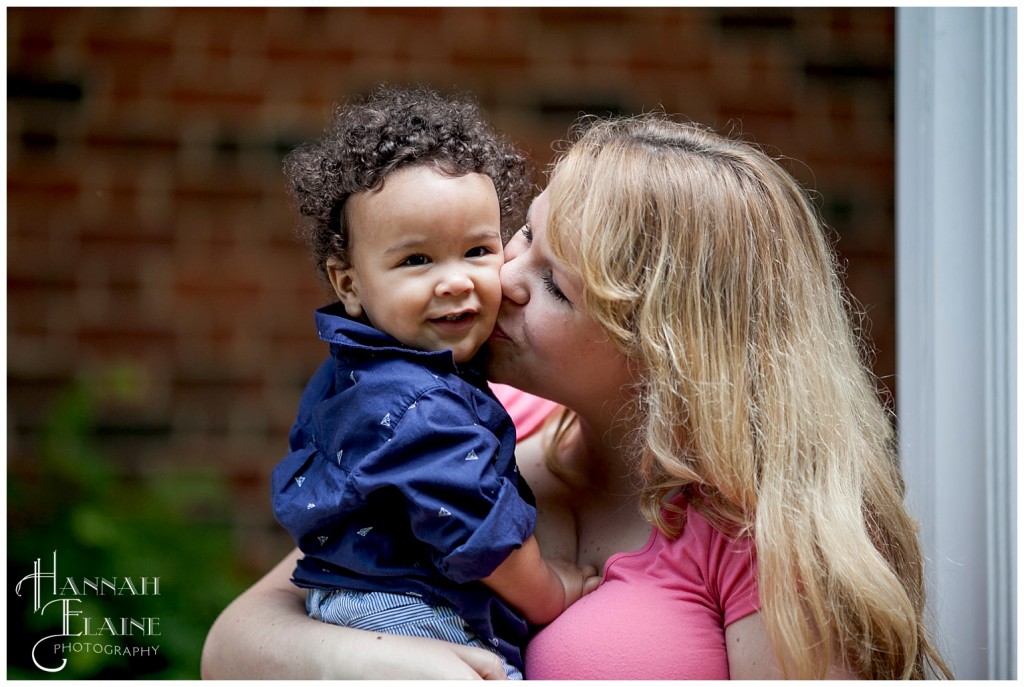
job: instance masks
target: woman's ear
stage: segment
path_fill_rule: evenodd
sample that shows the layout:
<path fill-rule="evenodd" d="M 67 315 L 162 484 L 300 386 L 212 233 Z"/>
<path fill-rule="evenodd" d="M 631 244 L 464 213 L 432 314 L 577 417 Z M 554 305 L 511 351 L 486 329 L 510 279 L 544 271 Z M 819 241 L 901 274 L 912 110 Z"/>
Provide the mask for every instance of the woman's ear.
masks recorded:
<path fill-rule="evenodd" d="M 325 265 L 328 278 L 339 300 L 343 305 L 348 315 L 354 318 L 362 317 L 363 310 L 359 294 L 357 275 L 352 267 L 344 268 L 336 258 L 330 258 Z"/>

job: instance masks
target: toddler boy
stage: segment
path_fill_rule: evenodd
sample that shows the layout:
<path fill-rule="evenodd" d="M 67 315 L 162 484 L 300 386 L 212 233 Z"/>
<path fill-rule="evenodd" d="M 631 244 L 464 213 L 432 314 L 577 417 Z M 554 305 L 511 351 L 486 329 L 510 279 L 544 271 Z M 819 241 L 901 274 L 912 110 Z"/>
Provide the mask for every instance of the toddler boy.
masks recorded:
<path fill-rule="evenodd" d="M 312 617 L 350 627 L 437 638 L 498 652 L 510 678 L 521 678 L 521 646 L 529 624 L 547 624 L 582 593 L 585 573 L 571 564 L 544 562 L 532 533 L 537 518 L 532 497 L 514 462 L 515 431 L 510 419 L 487 385 L 479 354 L 493 327 L 501 301 L 502 236 L 510 233 L 529 194 L 524 157 L 487 125 L 471 100 L 446 99 L 429 90 L 383 87 L 365 100 L 340 109 L 324 138 L 291 154 L 286 164 L 302 213 L 313 220 L 307 235 L 320 269 L 332 286 L 339 302 L 316 311 L 316 325 L 331 354 L 306 388 L 290 438 L 291 452 L 273 471 L 273 511 L 304 552 L 292 580 L 308 590 L 307 609 Z"/>

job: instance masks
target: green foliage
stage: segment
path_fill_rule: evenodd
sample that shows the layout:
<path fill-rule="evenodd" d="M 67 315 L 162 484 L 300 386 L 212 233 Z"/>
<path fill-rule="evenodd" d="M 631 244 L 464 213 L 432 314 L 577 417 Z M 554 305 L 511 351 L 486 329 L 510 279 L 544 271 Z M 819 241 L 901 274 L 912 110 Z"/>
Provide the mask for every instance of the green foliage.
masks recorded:
<path fill-rule="evenodd" d="M 237 569 L 229 524 L 229 503 L 221 476 L 211 469 L 122 475 L 99 447 L 94 418 L 99 392 L 82 383 L 69 390 L 56 406 L 41 437 L 37 461 L 8 479 L 8 679 L 70 679 L 104 678 L 198 679 L 199 660 L 205 635 L 216 616 L 245 586 Z M 41 613 L 33 612 L 31 582 L 24 583 L 20 597 L 13 594 L 16 583 L 31 572 L 38 558 L 45 572 L 52 568 L 52 551 L 57 551 L 57 596 L 69 577 L 80 587 L 82 578 L 131 578 L 138 589 L 142 578 L 159 578 L 159 594 L 136 595 L 84 592 L 68 632 L 81 631 L 85 617 L 95 629 L 108 617 L 120 629 L 122 618 L 157 618 L 159 635 L 111 636 L 109 631 L 98 636 L 61 638 L 61 642 L 124 647 L 158 647 L 155 655 L 126 656 L 94 651 L 59 653 L 42 645 L 36 654 L 41 664 L 56 668 L 62 657 L 68 659 L 63 671 L 52 673 L 41 672 L 31 661 L 33 644 L 49 635 L 62 633 L 59 603 Z M 53 598 L 51 582 L 42 587 L 42 604 Z M 104 384 L 107 395 L 118 387 Z"/>

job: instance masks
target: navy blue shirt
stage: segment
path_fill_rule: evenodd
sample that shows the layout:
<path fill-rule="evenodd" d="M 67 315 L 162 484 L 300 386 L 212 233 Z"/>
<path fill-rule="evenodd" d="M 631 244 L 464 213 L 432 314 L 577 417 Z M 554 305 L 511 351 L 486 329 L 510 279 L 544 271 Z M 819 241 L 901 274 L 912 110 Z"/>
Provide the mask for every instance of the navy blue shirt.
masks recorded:
<path fill-rule="evenodd" d="M 420 596 L 429 604 L 451 606 L 481 638 L 495 646 L 512 664 L 522 669 L 519 647 L 527 638 L 526 622 L 480 580 L 489 575 L 532 534 L 537 519 L 532 493 L 518 474 L 514 461 L 515 431 L 512 421 L 489 389 L 478 360 L 456 365 L 451 351 L 427 352 L 412 349 L 374 328 L 348 318 L 339 304 L 317 310 L 315 320 L 320 337 L 330 344 L 330 356 L 314 375 L 300 399 L 298 416 L 290 434 L 290 452 L 272 474 L 273 513 L 294 538 L 305 555 L 294 572 L 293 582 L 302 587 L 407 593 Z"/>

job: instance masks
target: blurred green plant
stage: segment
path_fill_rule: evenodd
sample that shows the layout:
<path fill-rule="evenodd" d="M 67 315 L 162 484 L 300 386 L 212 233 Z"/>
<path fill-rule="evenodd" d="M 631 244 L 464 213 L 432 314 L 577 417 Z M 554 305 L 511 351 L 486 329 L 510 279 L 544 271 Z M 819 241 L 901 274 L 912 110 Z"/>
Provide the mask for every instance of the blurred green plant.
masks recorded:
<path fill-rule="evenodd" d="M 177 471 L 170 473 L 121 475 L 96 438 L 96 408 L 104 394 L 124 394 L 123 377 L 115 374 L 102 384 L 78 382 L 59 399 L 40 437 L 38 460 L 8 476 L 8 679 L 198 679 L 202 643 L 216 615 L 246 586 L 237 567 L 227 511 L 230 506 L 222 476 L 212 470 Z M 32 646 L 45 636 L 63 633 L 58 603 L 41 613 L 33 612 L 29 583 L 24 584 L 20 598 L 13 593 L 17 582 L 32 572 L 35 560 L 41 559 L 43 571 L 52 568 L 52 552 L 57 551 L 57 589 L 70 577 L 80 586 L 82 578 L 132 578 L 138 588 L 140 578 L 159 578 L 159 594 L 135 595 L 85 592 L 76 606 L 81 612 L 70 631 L 79 631 L 86 616 L 95 629 L 108 617 L 120 628 L 121 618 L 158 618 L 159 635 L 71 637 L 63 641 L 131 647 L 158 647 L 155 654 L 130 656 L 92 651 L 59 654 L 37 651 L 41 663 L 52 668 L 69 659 L 61 672 L 45 673 L 32 663 Z M 43 604 L 52 597 L 50 583 L 43 587 Z"/>

